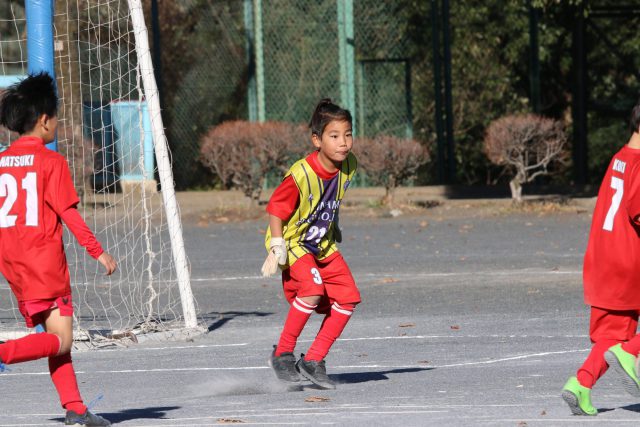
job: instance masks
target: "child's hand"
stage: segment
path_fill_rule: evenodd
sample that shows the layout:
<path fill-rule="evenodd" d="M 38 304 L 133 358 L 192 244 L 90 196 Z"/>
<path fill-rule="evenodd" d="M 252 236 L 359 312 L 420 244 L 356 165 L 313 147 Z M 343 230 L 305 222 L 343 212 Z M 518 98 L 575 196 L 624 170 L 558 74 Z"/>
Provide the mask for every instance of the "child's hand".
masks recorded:
<path fill-rule="evenodd" d="M 106 275 L 110 275 L 116 270 L 117 266 L 117 264 L 115 260 L 112 256 L 105 252 L 104 252 L 99 256 L 98 260 L 104 267 L 106 271 Z"/>
<path fill-rule="evenodd" d="M 278 265 L 286 265 L 287 259 L 287 251 L 284 239 L 280 237 L 272 237 L 271 240 L 269 253 L 263 265 L 261 270 L 263 277 L 269 277 L 275 273 L 278 269 Z"/>

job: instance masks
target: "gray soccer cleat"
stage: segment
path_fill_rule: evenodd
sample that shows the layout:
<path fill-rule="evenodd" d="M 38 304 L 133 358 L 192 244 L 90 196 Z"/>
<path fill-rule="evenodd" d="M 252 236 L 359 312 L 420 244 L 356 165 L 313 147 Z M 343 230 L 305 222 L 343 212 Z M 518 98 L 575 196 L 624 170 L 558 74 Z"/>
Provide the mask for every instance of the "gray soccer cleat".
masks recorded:
<path fill-rule="evenodd" d="M 80 427 L 84 426 L 89 427 L 94 427 L 111 426 L 111 423 L 107 420 L 100 416 L 92 413 L 88 410 L 82 415 L 77 414 L 75 411 L 70 410 L 66 412 L 65 425 L 72 426 Z"/>
<path fill-rule="evenodd" d="M 323 389 L 335 389 L 336 387 L 334 382 L 327 376 L 326 371 L 325 361 L 304 361 L 304 354 L 302 354 L 295 366 L 300 375 Z"/>
<path fill-rule="evenodd" d="M 300 381 L 299 375 L 295 368 L 296 360 L 294 354 L 291 352 L 287 352 L 283 353 L 279 356 L 275 356 L 276 346 L 274 346 L 274 349 L 270 356 L 269 363 L 279 380 L 291 385 L 299 385 Z"/>

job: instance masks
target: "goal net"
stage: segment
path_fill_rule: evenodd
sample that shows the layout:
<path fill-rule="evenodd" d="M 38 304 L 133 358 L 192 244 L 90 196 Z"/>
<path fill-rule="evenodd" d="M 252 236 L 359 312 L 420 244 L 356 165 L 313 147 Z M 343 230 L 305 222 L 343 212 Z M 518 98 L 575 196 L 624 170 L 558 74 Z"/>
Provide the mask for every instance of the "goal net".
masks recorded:
<path fill-rule="evenodd" d="M 93 344 L 110 343 L 119 338 L 139 339 L 142 333 L 162 332 L 161 336 L 196 327 L 195 308 L 190 288 L 181 228 L 164 134 L 140 0 L 56 0 L 53 15 L 53 57 L 59 97 L 57 150 L 67 158 L 81 202 L 78 209 L 103 246 L 119 262 L 118 271 L 113 276 L 105 276 L 97 262 L 90 257 L 69 232 L 65 231 L 65 247 L 71 276 L 75 313 L 76 338 L 85 339 Z M 32 12 L 25 10 L 25 1 L 0 1 L 0 90 L 28 73 L 27 37 L 34 37 L 27 31 Z M 27 332 L 8 286 L 0 286 L 0 336 Z M 1 128 L 0 144 L 5 147 L 16 136 Z"/>

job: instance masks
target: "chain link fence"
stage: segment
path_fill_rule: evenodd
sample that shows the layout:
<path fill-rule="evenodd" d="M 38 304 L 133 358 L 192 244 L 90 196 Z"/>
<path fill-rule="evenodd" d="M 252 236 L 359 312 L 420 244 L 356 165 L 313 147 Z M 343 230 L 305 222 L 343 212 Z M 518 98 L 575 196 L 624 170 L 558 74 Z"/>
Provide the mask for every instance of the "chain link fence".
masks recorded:
<path fill-rule="evenodd" d="M 183 188 L 211 184 L 212 178 L 199 162 L 201 136 L 211 127 L 230 119 L 281 121 L 306 124 L 318 99 L 327 97 L 352 110 L 358 135 L 370 137 L 381 134 L 413 137 L 413 123 L 411 82 L 419 68 L 412 62 L 407 45 L 407 17 L 387 3 L 370 0 L 356 0 L 346 16 L 340 14 L 341 0 L 289 0 L 251 1 L 233 0 L 210 2 L 191 0 L 172 7 L 189 19 L 194 19 L 192 31 L 182 39 L 181 45 L 167 48 L 164 40 L 181 36 L 174 27 L 162 28 L 163 69 L 181 67 L 182 73 L 164 74 L 165 106 L 168 113 L 168 133 L 173 150 L 175 175 L 178 186 Z M 340 49 L 352 49 L 352 56 L 348 57 L 351 77 L 346 72 Z M 345 102 L 344 89 L 341 85 L 351 85 L 354 103 Z M 177 57 L 178 52 L 196 52 L 186 63 Z M 351 36 L 343 32 L 345 25 L 352 25 Z"/>

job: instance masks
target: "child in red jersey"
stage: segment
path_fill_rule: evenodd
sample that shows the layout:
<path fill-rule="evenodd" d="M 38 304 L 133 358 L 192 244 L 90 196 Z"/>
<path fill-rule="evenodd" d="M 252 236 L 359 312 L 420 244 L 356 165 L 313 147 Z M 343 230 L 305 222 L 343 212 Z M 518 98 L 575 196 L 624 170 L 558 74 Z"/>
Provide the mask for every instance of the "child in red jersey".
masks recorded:
<path fill-rule="evenodd" d="M 571 377 L 564 386 L 562 395 L 575 415 L 597 415 L 598 411 L 592 406 L 590 393 L 597 380 L 612 366 L 616 374 L 620 376 L 627 390 L 636 396 L 640 396 L 640 387 L 635 366 L 640 347 L 640 337 L 636 333 L 640 309 L 640 175 L 640 101 L 632 110 L 630 122 L 631 137 L 626 145 L 613 156 L 601 185 L 594 211 L 587 249 L 584 259 L 583 277 L 585 302 L 591 306 L 590 335 L 593 346 L 589 355 L 575 377 Z"/>
<path fill-rule="evenodd" d="M 62 220 L 89 254 L 102 264 L 109 276 L 116 268 L 116 261 L 104 251 L 75 208 L 79 202 L 66 161 L 63 156 L 46 148 L 45 144 L 54 140 L 57 127 L 57 99 L 54 80 L 45 72 L 25 78 L 5 91 L 0 102 L 0 124 L 21 135 L 0 157 L 0 270 L 8 282 L 18 302 L 19 309 L 29 327 L 43 325 L 45 332 L 26 336 L 0 344 L 0 364 L 13 364 L 47 357 L 51 377 L 66 413 L 65 425 L 106 426 L 111 423 L 87 410 L 80 395 L 70 353 L 73 340 L 72 323 L 73 310 L 69 275 L 62 238 Z"/>
<path fill-rule="evenodd" d="M 271 355 L 270 363 L 279 379 L 299 387 L 300 375 L 324 389 L 334 389 L 336 384 L 327 376 L 324 359 L 332 345 L 341 334 L 355 307 L 360 301 L 360 295 L 348 266 L 337 249 L 336 242 L 341 240 L 337 222 L 340 203 L 355 173 L 356 161 L 351 151 L 353 142 L 351 113 L 324 98 L 316 107 L 311 120 L 311 141 L 317 150 L 293 165 L 270 199 L 267 209 L 270 218 L 266 244 L 269 254 L 262 270 L 265 276 L 275 273 L 280 265 L 285 296 L 291 306 L 279 341 Z M 325 316 L 320 329 L 308 352 L 297 361 L 293 353 L 298 338 L 313 310 Z"/>

